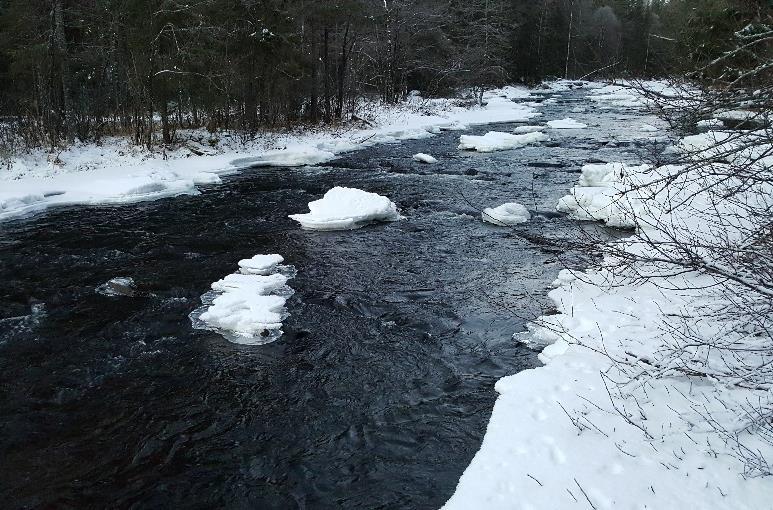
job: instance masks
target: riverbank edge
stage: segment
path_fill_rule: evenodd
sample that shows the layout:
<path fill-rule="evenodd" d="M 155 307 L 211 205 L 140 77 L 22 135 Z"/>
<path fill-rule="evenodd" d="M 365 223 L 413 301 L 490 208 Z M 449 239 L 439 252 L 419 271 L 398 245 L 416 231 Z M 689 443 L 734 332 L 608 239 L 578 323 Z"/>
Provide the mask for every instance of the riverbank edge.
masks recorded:
<path fill-rule="evenodd" d="M 518 86 L 509 86 L 485 92 L 483 105 L 459 105 L 456 99 L 425 99 L 415 95 L 398 105 L 368 105 L 369 120 L 359 120 L 338 128 L 286 133 L 269 132 L 251 140 L 241 140 L 233 133 L 210 134 L 202 130 L 179 133 L 183 141 L 173 150 L 150 150 L 131 144 L 126 138 L 107 138 L 99 144 L 77 144 L 56 154 L 41 149 L 13 157 L 0 174 L 0 221 L 34 215 L 51 207 L 67 205 L 124 204 L 187 194 L 198 194 L 200 186 L 221 184 L 223 176 L 254 166 L 289 167 L 322 164 L 342 154 L 381 143 L 390 143 L 430 137 L 445 130 L 466 130 L 469 126 L 511 122 L 525 122 L 539 116 L 540 94 L 564 87 L 560 81 L 537 90 Z"/>

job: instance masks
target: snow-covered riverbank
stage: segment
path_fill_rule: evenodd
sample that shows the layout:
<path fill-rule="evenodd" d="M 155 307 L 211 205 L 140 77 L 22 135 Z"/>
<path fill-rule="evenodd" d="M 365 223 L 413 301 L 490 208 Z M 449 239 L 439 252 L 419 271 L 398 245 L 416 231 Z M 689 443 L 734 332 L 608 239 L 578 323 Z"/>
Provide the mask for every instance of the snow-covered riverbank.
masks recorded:
<path fill-rule="evenodd" d="M 765 476 L 773 448 L 760 415 L 770 411 L 772 389 L 761 381 L 760 371 L 770 363 L 770 334 L 757 326 L 771 319 L 722 314 L 743 302 L 748 290 L 715 272 L 690 270 L 665 261 L 685 242 L 702 255 L 705 267 L 721 263 L 709 247 L 734 241 L 755 223 L 754 213 L 773 206 L 771 183 L 745 186 L 722 170 L 733 162 L 690 165 L 689 158 L 731 135 L 711 132 L 686 138 L 674 148 L 689 161 L 678 166 L 587 165 L 578 185 L 558 206 L 578 218 L 637 228 L 633 236 L 611 248 L 601 267 L 582 272 L 561 271 L 549 295 L 559 313 L 539 318 L 520 339 L 543 349 L 539 359 L 546 365 L 501 379 L 495 387 L 499 395 L 483 444 L 444 509 L 448 510 L 477 508 L 496 509 L 773 509 L 773 482 Z M 626 107 L 641 104 L 634 95 L 610 87 L 589 96 L 599 104 Z M 736 155 L 754 162 L 758 172 L 771 172 L 773 157 L 760 153 Z"/>
<path fill-rule="evenodd" d="M 15 157 L 8 168 L 0 169 L 0 220 L 31 214 L 55 205 L 128 203 L 184 194 L 195 194 L 199 185 L 220 183 L 220 176 L 250 166 L 296 166 L 324 163 L 343 153 L 377 144 L 429 137 L 443 130 L 462 130 L 471 125 L 529 120 L 540 115 L 537 102 L 529 102 L 530 92 L 526 88 L 506 87 L 485 93 L 483 106 L 460 106 L 451 99 L 425 99 L 412 95 L 406 103 L 396 106 L 368 105 L 370 116 L 367 122 L 356 122 L 336 130 L 305 131 L 298 133 L 269 133 L 247 142 L 238 140 L 235 134 L 181 133 L 180 137 L 188 140 L 172 151 L 148 151 L 121 138 L 106 138 L 101 144 L 76 145 L 55 155 L 41 150 Z"/>

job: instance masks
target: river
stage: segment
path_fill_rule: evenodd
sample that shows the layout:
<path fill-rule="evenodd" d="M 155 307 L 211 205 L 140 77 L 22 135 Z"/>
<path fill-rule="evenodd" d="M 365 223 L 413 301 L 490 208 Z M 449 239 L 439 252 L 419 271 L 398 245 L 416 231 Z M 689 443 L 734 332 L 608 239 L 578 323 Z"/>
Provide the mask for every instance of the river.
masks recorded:
<path fill-rule="evenodd" d="M 253 509 L 318 508 L 438 508 L 452 493 L 457 480 L 480 445 L 496 395 L 492 386 L 499 377 L 537 366 L 536 353 L 511 339 L 529 320 L 548 311 L 547 288 L 563 266 L 586 267 L 591 255 L 573 252 L 568 243 L 577 237 L 578 223 L 553 213 L 556 202 L 576 181 L 583 162 L 635 159 L 635 113 L 612 110 L 570 111 L 585 102 L 583 90 L 558 93 L 555 104 L 545 105 L 534 123 L 571 116 L 590 125 L 587 130 L 551 131 L 552 143 L 487 154 L 458 152 L 458 131 L 425 139 L 377 146 L 349 154 L 324 166 L 289 169 L 247 169 L 196 195 L 116 207 L 69 207 L 0 225 L 0 485 L 5 508 L 203 508 Z M 234 271 L 238 260 L 259 253 L 279 253 L 298 269 L 283 338 L 260 347 L 235 345 L 213 332 L 192 329 L 188 316 L 212 282 Z M 406 219 L 353 231 L 320 233 L 300 230 L 286 215 L 306 211 L 306 204 L 337 184 L 382 193 L 397 203 Z M 482 223 L 479 208 L 519 200 L 536 214 L 531 222 L 511 229 Z M 134 296 L 104 296 L 94 289 L 118 276 L 134 278 L 138 288 Z M 417 151 L 433 154 L 441 163 L 427 166 L 410 160 Z M 475 127 L 466 132 L 509 131 L 518 124 Z M 588 224 L 598 234 L 618 235 Z"/>

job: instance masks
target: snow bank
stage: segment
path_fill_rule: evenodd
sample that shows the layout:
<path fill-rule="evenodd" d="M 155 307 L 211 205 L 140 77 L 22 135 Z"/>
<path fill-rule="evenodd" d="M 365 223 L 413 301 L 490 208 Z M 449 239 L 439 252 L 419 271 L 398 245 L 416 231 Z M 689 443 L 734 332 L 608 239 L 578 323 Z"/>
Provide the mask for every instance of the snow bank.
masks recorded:
<path fill-rule="evenodd" d="M 437 159 L 432 156 L 428 154 L 422 153 L 418 153 L 414 155 L 413 154 L 412 159 L 415 161 L 428 164 L 432 164 L 437 163 Z"/>
<path fill-rule="evenodd" d="M 296 145 L 277 150 L 268 151 L 256 157 L 249 160 L 249 166 L 260 167 L 264 166 L 285 167 L 294 167 L 319 164 L 327 162 L 335 158 L 336 153 L 316 147 L 300 145 Z"/>
<path fill-rule="evenodd" d="M 191 313 L 190 317 L 194 328 L 216 331 L 232 342 L 249 345 L 259 345 L 269 343 L 279 338 L 282 333 L 282 322 L 288 315 L 285 305 L 287 299 L 293 292 L 286 282 L 295 275 L 292 266 L 278 266 L 284 259 L 279 255 L 271 255 L 257 255 L 250 259 L 244 259 L 239 262 L 241 272 L 228 275 L 212 284 L 211 291 L 202 296 L 203 306 Z"/>
<path fill-rule="evenodd" d="M 508 226 L 528 222 L 531 217 L 529 212 L 522 204 L 514 202 L 509 202 L 501 205 L 495 208 L 487 208 L 483 210 L 482 215 L 483 221 L 500 226 Z"/>
<path fill-rule="evenodd" d="M 767 354 L 760 355 L 760 346 L 770 343 L 770 336 L 749 334 L 753 330 L 731 325 L 728 321 L 748 322 L 745 317 L 729 319 L 714 312 L 732 307 L 731 299 L 739 299 L 743 292 L 723 292 L 720 278 L 659 262 L 637 262 L 621 267 L 616 256 L 608 255 L 600 267 L 586 271 L 561 271 L 549 296 L 558 312 L 531 323 L 525 339 L 534 346 L 546 346 L 538 357 L 545 365 L 500 379 L 495 386 L 498 396 L 483 443 L 444 509 L 654 509 L 750 510 L 771 507 L 773 484 L 743 460 L 753 452 L 765 460 L 773 458 L 773 448 L 751 424 L 756 403 L 770 403 L 770 388 L 747 383 L 743 375 L 772 362 Z M 738 234 L 737 225 L 754 220 L 753 211 L 770 208 L 773 191 L 769 183 L 757 185 L 728 201 L 724 189 L 738 190 L 739 182 L 713 173 L 714 163 L 705 168 L 667 166 L 650 169 L 618 163 L 583 167 L 583 190 L 607 191 L 620 201 L 647 199 L 647 208 L 629 210 L 638 229 L 632 237 L 614 244 L 629 253 L 661 260 L 675 237 L 697 248 L 708 242 L 733 240 Z M 685 139 L 678 146 L 707 152 L 708 137 Z M 691 343 L 680 358 L 670 357 L 670 351 L 686 342 Z M 730 354 L 717 352 L 716 345 L 744 346 Z M 773 160 L 754 162 L 763 171 L 770 171 Z M 703 257 L 707 265 L 717 262 L 708 251 Z M 705 347 L 693 347 L 702 340 Z"/>
<path fill-rule="evenodd" d="M 588 95 L 589 99 L 595 102 L 600 107 L 606 109 L 640 109 L 648 106 L 651 101 L 645 96 L 648 91 L 670 99 L 672 107 L 677 107 L 691 101 L 698 91 L 675 88 L 667 82 L 655 80 L 633 82 L 625 80 L 619 80 L 614 83 L 599 87 L 594 90 Z"/>
<path fill-rule="evenodd" d="M 541 132 L 533 132 L 522 134 L 514 134 L 491 131 L 482 136 L 468 135 L 462 135 L 460 138 L 460 143 L 458 147 L 461 150 L 474 150 L 480 152 L 491 152 L 495 151 L 513 149 L 547 140 L 548 136 Z"/>
<path fill-rule="evenodd" d="M 642 183 L 647 177 L 647 172 L 652 168 L 648 165 L 632 166 L 621 163 L 608 163 L 606 164 L 590 164 L 582 166 L 582 172 L 577 186 L 573 188 L 570 193 L 559 200 L 556 209 L 560 212 L 567 213 L 575 219 L 591 221 L 602 221 L 611 226 L 626 228 L 633 228 L 636 224 L 636 217 L 640 212 L 645 198 L 636 193 L 629 192 L 634 183 Z"/>
<path fill-rule="evenodd" d="M 555 129 L 582 129 L 587 128 L 587 125 L 568 117 L 563 119 L 558 120 L 548 121 L 547 124 L 550 128 Z"/>
<path fill-rule="evenodd" d="M 311 230 L 349 230 L 358 228 L 375 221 L 397 221 L 400 217 L 396 205 L 386 197 L 354 188 L 334 187 L 325 194 L 323 198 L 309 203 L 310 213 L 289 215 L 291 219 L 299 222 L 303 228 Z"/>
<path fill-rule="evenodd" d="M 430 137 L 445 130 L 461 130 L 473 125 L 503 122 L 524 122 L 540 115 L 535 106 L 517 102 L 530 97 L 530 90 L 519 87 L 506 87 L 485 92 L 483 106 L 460 106 L 453 99 L 426 99 L 415 95 L 399 105 L 363 101 L 359 108 L 367 114 L 367 123 L 350 124 L 324 131 L 312 130 L 284 133 L 266 133 L 252 140 L 244 140 L 229 132 L 209 133 L 205 130 L 177 130 L 181 142 L 176 148 L 148 150 L 131 144 L 127 139 L 106 137 L 98 144 L 76 144 L 55 154 L 37 150 L 17 155 L 11 160 L 10 169 L 0 170 L 0 220 L 35 214 L 53 206 L 80 204 L 117 204 L 197 193 L 200 185 L 220 184 L 222 175 L 257 166 L 283 167 L 322 164 L 346 152 L 382 143 L 394 143 L 404 140 Z"/>
<path fill-rule="evenodd" d="M 658 280 L 647 286 L 612 284 L 609 273 L 592 271 L 564 283 L 549 294 L 560 314 L 543 317 L 531 327 L 531 335 L 551 344 L 539 355 L 545 366 L 500 379 L 495 386 L 498 396 L 481 448 L 461 478 L 453 496 L 443 508 L 447 510 L 482 508 L 489 510 L 534 509 L 651 509 L 753 510 L 768 507 L 773 499 L 773 484 L 766 478 L 743 478 L 743 465 L 730 453 L 724 439 L 713 432 L 703 415 L 707 412 L 724 424 L 737 424 L 745 398 L 754 401 L 760 393 L 676 377 L 657 380 L 628 398 L 620 398 L 612 381 L 622 377 L 603 353 L 622 359 L 648 359 L 648 353 L 664 344 L 658 325 L 683 309 L 689 297 L 668 289 L 674 282 Z M 737 406 L 726 409 L 717 398 L 726 399 L 731 391 Z M 615 398 L 613 406 L 607 387 Z"/>

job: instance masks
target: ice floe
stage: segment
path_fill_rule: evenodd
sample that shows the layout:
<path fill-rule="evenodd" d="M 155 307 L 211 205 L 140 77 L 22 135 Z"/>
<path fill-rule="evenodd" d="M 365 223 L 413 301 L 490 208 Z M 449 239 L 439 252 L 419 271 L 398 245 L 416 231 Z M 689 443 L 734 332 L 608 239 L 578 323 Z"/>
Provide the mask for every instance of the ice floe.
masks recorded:
<path fill-rule="evenodd" d="M 415 161 L 423 163 L 432 164 L 437 163 L 437 159 L 432 156 L 428 154 L 422 153 L 418 153 L 414 155 L 413 154 L 412 159 Z"/>
<path fill-rule="evenodd" d="M 295 269 L 291 266 L 280 266 L 283 259 L 280 255 L 257 255 L 239 262 L 241 272 L 230 274 L 212 284 L 211 290 L 202 296 L 202 306 L 189 314 L 194 328 L 215 331 L 221 334 L 231 342 L 249 345 L 259 345 L 273 342 L 282 335 L 282 322 L 288 315 L 285 305 L 287 298 L 293 294 L 293 290 L 286 284 L 295 274 Z"/>
<path fill-rule="evenodd" d="M 276 254 L 260 255 L 256 255 L 249 259 L 240 260 L 238 264 L 242 272 L 246 274 L 266 275 L 272 273 L 276 270 L 277 265 L 281 264 L 284 260 L 283 256 Z"/>
<path fill-rule="evenodd" d="M 482 136 L 468 135 L 462 135 L 460 138 L 460 143 L 458 147 L 461 150 L 474 150 L 480 152 L 491 152 L 501 150 L 513 149 L 547 140 L 549 139 L 547 135 L 541 132 L 530 132 L 522 134 L 513 134 L 501 132 L 491 131 Z"/>
<path fill-rule="evenodd" d="M 519 134 L 530 133 L 543 131 L 547 126 L 535 125 L 526 125 L 524 126 L 519 126 L 514 129 L 512 133 Z"/>
<path fill-rule="evenodd" d="M 334 187 L 325 194 L 323 198 L 309 203 L 309 213 L 289 215 L 290 218 L 300 223 L 303 228 L 311 230 L 347 230 L 356 229 L 374 221 L 395 221 L 401 218 L 396 205 L 386 197 L 373 193 L 354 188 Z"/>
<path fill-rule="evenodd" d="M 501 205 L 495 208 L 487 208 L 483 210 L 482 215 L 483 221 L 500 226 L 508 226 L 528 222 L 531 216 L 526 207 L 519 203 L 513 202 L 509 202 Z"/>
<path fill-rule="evenodd" d="M 574 119 L 568 117 L 563 119 L 557 120 L 548 121 L 547 124 L 550 128 L 555 129 L 582 129 L 587 128 L 586 124 L 579 122 Z"/>

